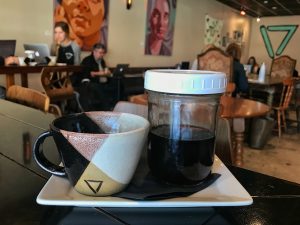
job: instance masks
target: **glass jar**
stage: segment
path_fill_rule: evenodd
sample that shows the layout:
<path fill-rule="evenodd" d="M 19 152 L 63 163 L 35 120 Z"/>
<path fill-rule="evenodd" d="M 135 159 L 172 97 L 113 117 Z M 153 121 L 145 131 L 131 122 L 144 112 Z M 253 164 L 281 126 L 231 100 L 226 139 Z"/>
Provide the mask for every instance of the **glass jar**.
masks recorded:
<path fill-rule="evenodd" d="M 145 75 L 145 88 L 148 92 L 148 116 L 151 126 L 149 137 L 148 162 L 150 169 L 154 176 L 167 183 L 182 185 L 193 185 L 200 182 L 210 174 L 214 159 L 214 154 L 216 125 L 220 96 L 224 93 L 227 83 L 225 74 L 217 72 L 205 71 L 181 70 L 148 70 Z"/>

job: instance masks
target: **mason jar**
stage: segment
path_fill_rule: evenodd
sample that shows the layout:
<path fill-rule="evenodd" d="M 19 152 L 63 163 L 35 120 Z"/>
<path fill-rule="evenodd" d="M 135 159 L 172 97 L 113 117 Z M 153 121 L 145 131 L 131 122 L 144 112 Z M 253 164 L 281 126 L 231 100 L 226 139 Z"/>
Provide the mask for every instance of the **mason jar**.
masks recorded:
<path fill-rule="evenodd" d="M 173 184 L 184 185 L 193 185 L 199 183 L 211 173 L 211 169 L 214 161 L 215 142 L 216 126 L 220 97 L 224 93 L 227 83 L 226 77 L 224 73 L 210 71 L 188 70 L 148 70 L 145 74 L 145 81 L 144 86 L 148 93 L 148 116 L 151 126 L 149 135 L 148 162 L 152 174 L 164 182 Z"/>

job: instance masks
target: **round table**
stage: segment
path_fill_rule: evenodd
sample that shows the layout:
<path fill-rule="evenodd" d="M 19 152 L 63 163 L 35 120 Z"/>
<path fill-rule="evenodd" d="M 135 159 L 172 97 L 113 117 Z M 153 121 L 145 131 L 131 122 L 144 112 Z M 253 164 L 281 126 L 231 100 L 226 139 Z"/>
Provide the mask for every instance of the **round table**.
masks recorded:
<path fill-rule="evenodd" d="M 263 103 L 257 101 L 241 98 L 235 98 L 227 96 L 221 96 L 221 102 L 222 108 L 221 117 L 227 118 L 232 120 L 232 124 L 234 136 L 233 144 L 234 154 L 234 161 L 235 165 L 240 166 L 243 164 L 243 144 L 244 140 L 245 122 L 245 118 L 249 118 L 261 116 L 265 115 L 269 112 L 271 108 L 267 105 Z"/>

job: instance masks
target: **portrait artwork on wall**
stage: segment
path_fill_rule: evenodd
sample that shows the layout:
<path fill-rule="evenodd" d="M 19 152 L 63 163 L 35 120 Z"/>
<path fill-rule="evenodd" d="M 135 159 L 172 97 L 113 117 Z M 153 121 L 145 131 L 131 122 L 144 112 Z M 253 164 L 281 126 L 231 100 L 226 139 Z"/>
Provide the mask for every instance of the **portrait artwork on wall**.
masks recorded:
<path fill-rule="evenodd" d="M 205 45 L 212 44 L 218 47 L 221 47 L 222 41 L 222 39 L 221 34 L 223 25 L 223 21 L 221 20 L 216 19 L 208 15 L 206 15 L 205 18 L 205 32 L 204 43 Z"/>
<path fill-rule="evenodd" d="M 173 47 L 173 42 L 174 28 L 176 13 L 176 0 L 148 0 L 147 10 L 146 25 L 145 50 L 145 55 L 155 55 L 168 56 L 172 55 Z"/>
<path fill-rule="evenodd" d="M 108 22 L 108 10 L 109 0 L 54 0 L 54 23 L 61 21 L 68 23 L 70 31 L 70 38 L 76 42 L 80 46 L 83 51 L 90 51 L 95 43 L 100 42 L 106 46 L 107 46 Z"/>

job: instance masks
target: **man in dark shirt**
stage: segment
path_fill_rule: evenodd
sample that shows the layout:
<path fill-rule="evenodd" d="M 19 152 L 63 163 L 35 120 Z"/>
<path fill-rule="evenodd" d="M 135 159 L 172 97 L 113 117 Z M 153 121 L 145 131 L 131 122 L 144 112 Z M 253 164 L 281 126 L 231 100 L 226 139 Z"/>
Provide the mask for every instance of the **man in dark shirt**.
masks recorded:
<path fill-rule="evenodd" d="M 105 79 L 101 79 L 101 78 L 105 78 L 111 74 L 111 73 L 107 67 L 105 62 L 104 57 L 106 53 L 106 49 L 104 45 L 99 43 L 98 43 L 93 46 L 93 49 L 92 54 L 84 58 L 81 64 L 82 65 L 84 66 L 83 75 L 82 79 L 88 79 L 92 82 L 96 82 L 97 83 L 102 80 L 103 83 Z"/>
<path fill-rule="evenodd" d="M 96 110 L 109 110 L 113 107 L 112 102 L 112 97 L 108 90 L 107 78 L 111 73 L 107 67 L 105 62 L 104 57 L 106 53 L 106 47 L 102 44 L 98 43 L 93 46 L 92 53 L 88 56 L 83 59 L 81 65 L 85 66 L 84 67 L 83 71 L 80 77 L 79 94 L 80 92 L 80 101 L 85 111 Z"/>

